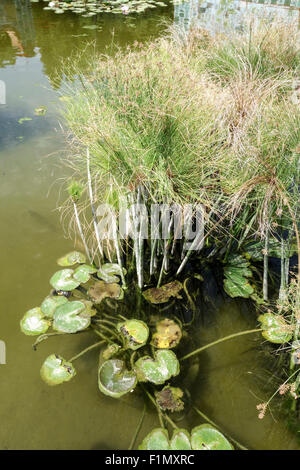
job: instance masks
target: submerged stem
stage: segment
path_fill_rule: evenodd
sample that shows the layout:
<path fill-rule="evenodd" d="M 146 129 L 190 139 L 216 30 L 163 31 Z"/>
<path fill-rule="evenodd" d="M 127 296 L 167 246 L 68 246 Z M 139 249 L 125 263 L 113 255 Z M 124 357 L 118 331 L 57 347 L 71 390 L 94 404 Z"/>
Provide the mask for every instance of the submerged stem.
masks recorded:
<path fill-rule="evenodd" d="M 133 436 L 129 447 L 128 450 L 132 450 L 134 446 L 138 435 L 141 429 L 145 415 L 146 407 L 145 403 L 144 405 L 141 417 L 138 423 L 137 427 Z"/>
<path fill-rule="evenodd" d="M 71 358 L 68 362 L 73 362 L 86 353 L 95 348 L 105 343 L 105 340 L 100 340 L 102 341 L 97 342 L 83 350 L 79 353 Z"/>
<path fill-rule="evenodd" d="M 262 331 L 261 327 L 258 329 L 248 330 L 232 334 L 225 337 L 219 339 L 215 341 L 201 347 L 184 356 L 180 359 L 182 361 L 187 359 L 211 347 L 218 344 L 226 341 L 243 335 L 250 334 Z"/>

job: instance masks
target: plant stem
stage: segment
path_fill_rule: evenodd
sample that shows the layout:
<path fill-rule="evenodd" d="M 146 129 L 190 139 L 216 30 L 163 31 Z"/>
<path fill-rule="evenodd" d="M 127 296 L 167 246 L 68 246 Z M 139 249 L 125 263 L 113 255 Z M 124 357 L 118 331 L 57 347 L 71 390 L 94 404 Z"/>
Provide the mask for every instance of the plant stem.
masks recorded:
<path fill-rule="evenodd" d="M 91 264 L 92 262 L 92 257 L 91 257 L 83 231 L 80 220 L 79 216 L 76 202 L 73 199 L 73 206 L 74 210 L 75 218 L 80 235 L 82 241 L 88 258 L 90 262 Z"/>
<path fill-rule="evenodd" d="M 89 150 L 87 147 L 87 171 L 88 183 L 90 202 L 91 208 L 93 221 L 94 229 L 96 237 L 98 248 L 100 255 L 100 260 L 103 256 L 103 252 L 100 239 L 97 223 L 97 219 L 96 212 L 94 204 L 94 198 L 93 193 L 91 176 L 90 169 L 90 157 Z"/>
<path fill-rule="evenodd" d="M 268 267 L 269 261 L 268 252 L 269 238 L 269 234 L 268 229 L 266 233 L 264 252 L 264 260 L 263 279 L 263 299 L 264 301 L 268 301 Z"/>
<path fill-rule="evenodd" d="M 86 353 L 95 348 L 100 346 L 101 345 L 105 343 L 105 340 L 102 340 L 88 347 L 76 355 L 71 358 L 68 362 L 73 362 Z"/>
<path fill-rule="evenodd" d="M 210 424 L 216 428 L 221 431 L 219 426 L 211 420 L 202 412 L 195 406 L 193 404 L 193 407 L 194 411 L 198 414 L 205 420 Z M 228 438 L 238 447 L 242 450 L 249 450 L 241 444 L 226 433 L 222 430 L 222 433 Z"/>
<path fill-rule="evenodd" d="M 134 434 L 133 436 L 129 447 L 128 450 L 132 450 L 134 446 L 138 435 L 141 429 L 145 415 L 146 407 L 146 406 L 144 403 L 143 411 Z"/>
<path fill-rule="evenodd" d="M 53 333 L 43 334 L 39 336 L 38 337 L 35 342 L 32 346 L 34 350 L 37 350 L 37 346 L 43 341 L 49 338 L 50 337 L 54 336 L 65 335 L 69 333 L 61 332 L 57 332 Z M 87 329 L 85 330 L 80 331 L 76 333 L 74 334 L 77 334 L 84 333 L 90 331 Z"/>
<path fill-rule="evenodd" d="M 184 356 L 180 359 L 182 361 L 187 359 L 213 346 L 226 341 L 240 336 L 254 333 L 262 331 L 262 329 L 254 329 L 252 330 L 248 330 L 232 334 L 225 337 L 219 339 L 215 341 L 201 347 Z"/>

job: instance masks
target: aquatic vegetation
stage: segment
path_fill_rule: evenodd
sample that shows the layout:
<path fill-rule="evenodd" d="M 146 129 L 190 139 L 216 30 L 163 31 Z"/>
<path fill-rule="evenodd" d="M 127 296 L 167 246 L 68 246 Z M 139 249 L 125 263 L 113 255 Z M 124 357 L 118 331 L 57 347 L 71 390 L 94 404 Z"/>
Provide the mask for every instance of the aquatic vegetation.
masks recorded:
<path fill-rule="evenodd" d="M 83 331 L 93 331 L 101 340 L 69 360 L 68 365 L 92 349 L 100 348 L 98 383 L 101 392 L 116 399 L 127 394 L 143 394 L 155 407 L 160 425 L 145 438 L 140 448 L 155 449 L 231 450 L 233 446 L 244 449 L 192 404 L 191 408 L 206 422 L 189 432 L 178 428 L 168 413 L 187 412 L 186 403 L 191 400 L 188 391 L 176 387 L 176 381 L 206 349 L 241 336 L 258 333 L 272 345 L 282 345 L 291 356 L 288 361 L 288 378 L 283 384 L 297 399 L 300 382 L 299 364 L 297 360 L 300 322 L 299 149 L 300 110 L 291 98 L 294 80 L 298 72 L 297 34 L 292 31 L 287 37 L 276 24 L 267 29 L 252 30 L 232 38 L 210 37 L 207 33 L 196 31 L 189 35 L 178 32 L 149 44 L 93 59 L 89 71 L 64 91 L 64 115 L 69 126 L 70 156 L 67 163 L 74 169 L 63 214 L 80 236 L 86 256 L 73 252 L 59 259 L 63 268 L 51 277 L 50 283 L 55 290 L 39 310 L 38 327 L 28 334 L 42 333 L 35 346 L 52 334 L 46 332 L 50 326 L 58 333 L 77 334 Z M 191 350 L 186 340 L 197 316 L 197 298 L 193 291 L 195 283 L 205 282 L 204 269 L 208 264 L 218 272 L 223 281 L 224 295 L 252 300 L 258 309 L 260 327 L 234 333 Z M 175 313 L 170 319 L 171 305 L 183 305 L 191 312 L 190 322 Z M 129 295 L 136 297 L 136 311 L 126 309 L 126 302 Z M 268 402 L 258 405 L 261 418 L 273 397 Z M 69 298 L 66 302 L 52 301 L 57 294 Z M 175 431 L 170 440 L 167 428 L 170 424 Z M 274 260 L 280 268 L 280 274 L 271 267 Z M 129 446 L 133 449 L 137 434 Z M 284 36 L 284 46 L 277 43 Z M 142 426 L 144 410 L 138 428 Z"/>
<path fill-rule="evenodd" d="M 227 439 L 219 431 L 208 424 L 204 424 L 194 428 L 191 432 L 191 436 L 185 429 L 175 429 L 170 441 L 166 430 L 161 428 L 155 429 L 145 438 L 139 448 L 141 450 L 233 450 L 233 448 Z"/>
<path fill-rule="evenodd" d="M 48 2 L 48 6 L 44 7 L 45 10 L 51 10 L 58 15 L 68 11 L 78 14 L 86 18 L 93 17 L 100 13 L 106 13 L 121 14 L 125 15 L 132 14 L 144 13 L 146 10 L 158 7 L 165 7 L 168 5 L 162 1 L 150 0 L 145 1 L 143 0 L 89 0 L 84 1 L 78 0 L 64 1 L 57 0 Z M 86 28 L 93 29 L 94 25 L 87 25 Z M 34 2 L 39 0 L 30 0 Z"/>

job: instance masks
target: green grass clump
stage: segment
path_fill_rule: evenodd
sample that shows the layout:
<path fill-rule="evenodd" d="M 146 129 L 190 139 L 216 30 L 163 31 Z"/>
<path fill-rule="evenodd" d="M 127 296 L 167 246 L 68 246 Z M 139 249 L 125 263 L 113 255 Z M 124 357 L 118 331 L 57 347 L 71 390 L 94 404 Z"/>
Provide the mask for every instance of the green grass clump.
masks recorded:
<path fill-rule="evenodd" d="M 209 234 L 220 244 L 240 243 L 249 239 L 265 237 L 287 229 L 298 237 L 297 222 L 299 171 L 299 103 L 295 98 L 297 78 L 299 71 L 299 42 L 296 28 L 276 24 L 262 25 L 237 35 L 211 37 L 204 31 L 193 31 L 187 36 L 175 30 L 166 37 L 145 45 L 117 51 L 113 56 L 94 56 L 87 73 L 69 88 L 71 99 L 66 101 L 65 116 L 70 132 L 72 150 L 70 160 L 75 172 L 75 177 L 85 182 L 86 148 L 89 147 L 91 176 L 95 190 L 95 203 L 109 202 L 117 206 L 120 199 L 128 197 L 136 201 L 138 189 L 142 187 L 148 202 L 202 203 L 206 211 Z"/>

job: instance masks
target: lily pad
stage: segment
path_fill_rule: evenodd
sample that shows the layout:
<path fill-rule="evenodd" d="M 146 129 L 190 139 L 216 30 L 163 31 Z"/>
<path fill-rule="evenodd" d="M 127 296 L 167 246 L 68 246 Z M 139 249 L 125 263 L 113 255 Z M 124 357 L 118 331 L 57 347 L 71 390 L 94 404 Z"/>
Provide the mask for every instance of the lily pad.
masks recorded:
<path fill-rule="evenodd" d="M 76 375 L 76 371 L 72 364 L 73 363 L 68 362 L 60 356 L 55 354 L 51 354 L 45 361 L 42 366 L 40 373 L 42 378 L 47 384 L 52 386 L 60 384 L 64 382 L 68 382 L 70 380 Z"/>
<path fill-rule="evenodd" d="M 222 433 L 209 424 L 204 424 L 193 428 L 191 435 L 191 444 L 193 450 L 233 450 L 232 446 Z"/>
<path fill-rule="evenodd" d="M 119 324 L 118 325 L 118 329 L 125 339 L 128 348 L 134 350 L 138 349 L 146 344 L 149 334 L 149 330 L 146 324 L 139 320 L 131 319 Z"/>
<path fill-rule="evenodd" d="M 77 280 L 73 278 L 74 271 L 71 269 L 66 269 L 58 271 L 50 278 L 50 283 L 56 290 L 61 291 L 71 291 L 78 287 L 80 285 L 80 281 Z"/>
<path fill-rule="evenodd" d="M 68 299 L 64 296 L 49 296 L 44 299 L 44 300 L 41 305 L 41 310 L 47 318 L 52 318 L 55 310 L 56 310 L 56 308 L 68 302 Z"/>
<path fill-rule="evenodd" d="M 35 307 L 27 312 L 23 317 L 20 323 L 21 331 L 26 335 L 34 336 L 35 335 L 39 335 L 45 333 L 48 329 L 50 325 L 50 321 L 46 319 L 44 314 L 39 307 Z"/>
<path fill-rule="evenodd" d="M 168 349 L 173 348 L 178 345 L 182 337 L 182 333 L 181 329 L 177 323 L 173 320 L 167 318 L 162 320 L 156 324 L 156 332 L 153 334 L 151 344 L 155 347 L 161 349 Z"/>
<path fill-rule="evenodd" d="M 139 381 L 143 382 L 147 381 L 151 382 L 155 384 L 163 384 L 173 376 L 177 376 L 180 372 L 180 368 L 178 360 L 176 356 L 172 351 L 168 350 L 159 350 L 155 352 L 155 360 L 149 356 L 145 356 L 139 359 L 135 364 L 135 369 L 137 373 Z"/>
<path fill-rule="evenodd" d="M 80 301 L 70 301 L 62 305 L 55 310 L 53 317 L 53 327 L 56 331 L 68 333 L 74 333 L 86 329 L 90 325 L 92 312 L 91 303 Z"/>
<path fill-rule="evenodd" d="M 72 277 L 81 283 L 85 283 L 89 280 L 91 275 L 97 272 L 97 269 L 92 266 L 84 264 L 76 268 L 76 269 Z"/>
<path fill-rule="evenodd" d="M 261 324 L 262 329 L 264 330 L 262 333 L 263 337 L 272 343 L 277 344 L 282 344 L 291 340 L 293 336 L 292 328 L 281 316 L 274 314 L 270 313 L 266 313 L 257 317 Z"/>
<path fill-rule="evenodd" d="M 134 389 L 137 383 L 137 378 L 135 372 L 127 370 L 125 362 L 119 359 L 111 359 L 104 362 L 99 369 L 98 376 L 98 383 L 100 391 L 106 395 L 114 398 L 118 398 Z"/>
<path fill-rule="evenodd" d="M 147 435 L 138 449 L 141 450 L 170 450 L 169 440 L 168 433 L 165 429 L 160 428 L 156 428 Z"/>
<path fill-rule="evenodd" d="M 74 264 L 85 263 L 86 261 L 86 256 L 83 254 L 77 251 L 73 251 L 69 253 L 68 253 L 62 257 L 57 260 L 57 264 L 64 267 L 71 266 L 76 265 Z"/>
<path fill-rule="evenodd" d="M 91 300 L 96 304 L 100 304 L 103 299 L 108 298 L 113 298 L 119 300 L 123 298 L 123 291 L 118 283 L 107 283 L 103 281 L 96 281 L 91 287 L 88 291 L 88 294 Z"/>
<path fill-rule="evenodd" d="M 191 445 L 189 433 L 185 430 L 183 429 L 179 429 L 174 431 L 172 438 L 170 442 L 170 450 L 191 450 Z"/>
<path fill-rule="evenodd" d="M 155 393 L 156 401 L 159 407 L 164 411 L 178 412 L 184 410 L 184 404 L 181 399 L 183 396 L 183 392 L 180 388 L 174 387 L 167 385 L 160 391 Z"/>
<path fill-rule="evenodd" d="M 152 303 L 157 304 L 166 303 L 173 297 L 180 299 L 183 297 L 178 293 L 182 290 L 183 286 L 181 282 L 176 280 L 166 284 L 159 288 L 150 288 L 143 292 L 143 295 L 146 300 Z"/>
<path fill-rule="evenodd" d="M 116 283 L 120 281 L 120 278 L 117 276 L 121 276 L 121 269 L 119 265 L 114 263 L 107 263 L 103 265 L 102 265 L 97 274 L 98 278 L 101 279 L 107 283 Z M 126 274 L 126 271 L 123 267 L 123 273 Z"/>

